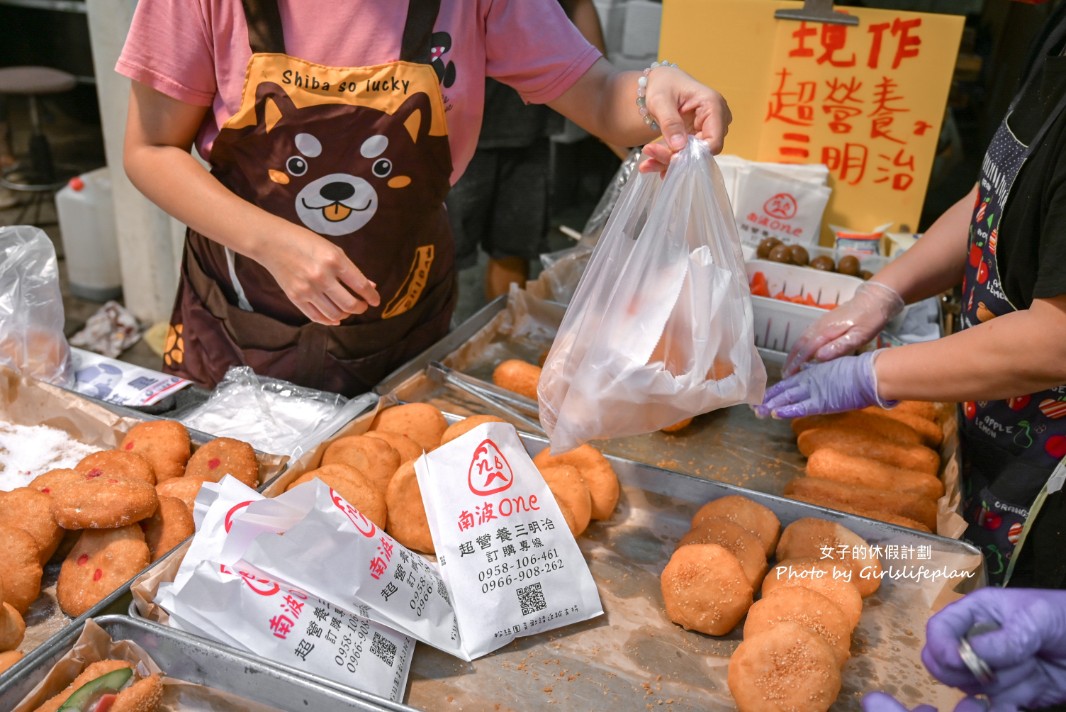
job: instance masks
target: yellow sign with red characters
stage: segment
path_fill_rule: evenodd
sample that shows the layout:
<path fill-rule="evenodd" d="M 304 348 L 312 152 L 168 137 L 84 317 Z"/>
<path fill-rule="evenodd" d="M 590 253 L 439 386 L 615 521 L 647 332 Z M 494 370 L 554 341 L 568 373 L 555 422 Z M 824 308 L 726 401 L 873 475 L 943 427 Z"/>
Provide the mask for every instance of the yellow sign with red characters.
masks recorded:
<path fill-rule="evenodd" d="M 780 8 L 796 9 L 800 3 L 777 0 L 664 0 L 660 55 L 726 96 L 733 116 L 724 152 L 752 160 L 785 163 L 824 163 L 829 169 L 832 194 L 823 219 L 822 244 L 831 244 L 830 223 L 861 232 L 889 223 L 892 231 L 916 230 L 933 163 L 964 22 L 961 16 L 860 8 L 835 8 L 859 18 L 858 26 L 779 19 L 773 13 Z"/>

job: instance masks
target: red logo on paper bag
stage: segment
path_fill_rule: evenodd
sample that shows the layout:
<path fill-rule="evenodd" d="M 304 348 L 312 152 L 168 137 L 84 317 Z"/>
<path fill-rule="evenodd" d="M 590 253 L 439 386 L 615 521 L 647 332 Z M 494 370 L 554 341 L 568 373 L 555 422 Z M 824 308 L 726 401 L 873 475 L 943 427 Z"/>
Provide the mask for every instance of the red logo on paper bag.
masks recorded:
<path fill-rule="evenodd" d="M 224 525 L 225 532 L 228 534 L 232 527 L 232 520 L 237 511 L 251 504 L 251 500 L 240 503 L 232 507 L 225 516 Z"/>
<path fill-rule="evenodd" d="M 248 572 L 239 570 L 235 571 L 230 570 L 224 565 L 220 565 L 220 572 L 231 575 L 235 574 L 241 578 L 248 587 L 256 593 L 263 596 L 271 596 L 280 591 L 280 587 L 277 583 L 266 578 L 259 578 Z"/>
<path fill-rule="evenodd" d="M 764 204 L 763 209 L 766 214 L 775 218 L 785 220 L 795 217 L 798 211 L 798 203 L 794 196 L 786 193 L 780 193 L 772 197 Z"/>
<path fill-rule="evenodd" d="M 376 532 L 376 526 L 354 507 L 345 500 L 330 487 L 330 496 L 332 501 L 336 507 L 346 514 L 357 530 L 366 537 L 370 538 L 374 536 Z"/>
<path fill-rule="evenodd" d="M 482 496 L 486 496 L 505 491 L 513 484 L 514 479 L 513 472 L 508 462 L 494 442 L 485 439 L 475 450 L 468 473 L 468 484 L 472 493 Z"/>

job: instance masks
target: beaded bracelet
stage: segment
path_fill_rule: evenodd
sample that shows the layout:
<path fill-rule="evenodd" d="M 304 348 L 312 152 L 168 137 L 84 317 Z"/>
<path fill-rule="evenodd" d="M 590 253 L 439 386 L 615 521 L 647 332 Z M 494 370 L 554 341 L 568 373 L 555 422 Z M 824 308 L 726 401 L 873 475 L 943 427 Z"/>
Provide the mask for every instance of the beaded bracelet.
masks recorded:
<path fill-rule="evenodd" d="M 638 78 L 636 103 L 640 114 L 645 124 L 654 131 L 659 131 L 660 127 L 649 113 L 646 104 L 646 91 L 649 75 L 652 70 L 659 67 L 670 67 L 677 68 L 677 64 L 665 60 L 653 62 L 648 68 L 643 70 L 642 75 Z"/>

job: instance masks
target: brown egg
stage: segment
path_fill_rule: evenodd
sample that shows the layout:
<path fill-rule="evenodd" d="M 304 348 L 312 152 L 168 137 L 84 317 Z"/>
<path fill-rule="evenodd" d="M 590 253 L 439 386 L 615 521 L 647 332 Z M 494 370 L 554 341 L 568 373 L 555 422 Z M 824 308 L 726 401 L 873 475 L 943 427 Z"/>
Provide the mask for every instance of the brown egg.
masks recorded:
<path fill-rule="evenodd" d="M 838 260 L 837 271 L 843 274 L 854 276 L 859 276 L 861 269 L 859 259 L 853 255 L 845 255 Z"/>
<path fill-rule="evenodd" d="M 873 272 L 866 270 L 861 270 L 861 271 L 859 276 L 864 280 L 869 280 L 873 276 Z"/>
<path fill-rule="evenodd" d="M 780 238 L 772 237 L 767 237 L 760 242 L 756 250 L 756 256 L 761 259 L 767 259 L 772 249 L 781 244 Z"/>
<path fill-rule="evenodd" d="M 814 258 L 810 261 L 809 266 L 815 269 L 832 272 L 835 271 L 835 264 L 832 258 L 828 256 L 823 255 Z"/>
<path fill-rule="evenodd" d="M 758 247 L 755 248 L 755 256 L 762 260 L 770 258 L 770 250 L 771 250 L 782 242 L 776 238 L 763 238 Z"/>
<path fill-rule="evenodd" d="M 797 265 L 804 266 L 808 264 L 809 260 L 809 253 L 802 245 L 793 245 L 789 247 L 791 262 Z"/>
<path fill-rule="evenodd" d="M 779 244 L 771 250 L 767 258 L 771 261 L 783 263 L 787 264 L 791 263 L 791 251 L 788 245 Z"/>

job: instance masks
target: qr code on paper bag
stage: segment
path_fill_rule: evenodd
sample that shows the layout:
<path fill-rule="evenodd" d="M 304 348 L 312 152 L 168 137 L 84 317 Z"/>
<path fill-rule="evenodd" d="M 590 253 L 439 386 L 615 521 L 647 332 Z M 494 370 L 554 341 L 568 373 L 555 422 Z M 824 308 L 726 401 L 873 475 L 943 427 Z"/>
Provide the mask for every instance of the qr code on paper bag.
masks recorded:
<path fill-rule="evenodd" d="M 374 632 L 370 648 L 370 653 L 378 658 L 388 666 L 392 666 L 397 649 L 396 644 L 380 635 L 378 632 Z"/>
<path fill-rule="evenodd" d="M 521 612 L 523 616 L 531 614 L 545 609 L 547 606 L 540 582 L 522 588 L 518 588 L 516 591 L 521 608 Z"/>

